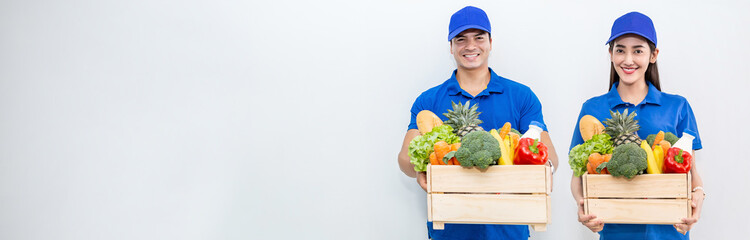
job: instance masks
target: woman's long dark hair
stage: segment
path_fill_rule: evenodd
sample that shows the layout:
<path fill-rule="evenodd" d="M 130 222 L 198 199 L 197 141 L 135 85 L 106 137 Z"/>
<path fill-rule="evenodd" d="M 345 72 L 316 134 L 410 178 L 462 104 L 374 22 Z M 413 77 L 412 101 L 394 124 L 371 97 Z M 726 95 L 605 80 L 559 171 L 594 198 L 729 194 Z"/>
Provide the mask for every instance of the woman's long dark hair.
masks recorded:
<path fill-rule="evenodd" d="M 660 84 L 658 69 L 656 62 L 649 64 L 645 73 L 645 80 L 653 85 L 657 90 L 661 91 Z M 620 80 L 620 78 L 616 71 L 613 63 L 611 63 L 610 79 L 609 84 L 607 90 L 610 90 L 613 85 Z M 655 44 L 650 41 L 646 40 L 652 53 L 656 50 Z M 609 43 L 609 51 L 612 52 L 613 50 L 615 40 Z"/>

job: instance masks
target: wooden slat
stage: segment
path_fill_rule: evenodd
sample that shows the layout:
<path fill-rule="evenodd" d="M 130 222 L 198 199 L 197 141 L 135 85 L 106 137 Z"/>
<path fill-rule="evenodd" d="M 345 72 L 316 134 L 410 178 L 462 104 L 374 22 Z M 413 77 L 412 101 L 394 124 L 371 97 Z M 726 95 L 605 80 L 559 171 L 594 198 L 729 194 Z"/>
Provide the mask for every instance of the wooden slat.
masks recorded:
<path fill-rule="evenodd" d="M 431 207 L 432 201 L 432 194 L 427 194 L 427 217 L 428 221 L 432 221 L 432 205 Z"/>
<path fill-rule="evenodd" d="M 510 222 L 471 222 L 465 221 L 461 222 L 457 222 L 453 221 L 455 222 L 433 222 L 433 229 L 440 230 L 444 229 L 444 227 L 442 227 L 438 228 L 438 223 L 441 227 L 445 224 L 492 224 L 513 225 L 528 225 L 534 229 L 534 231 L 546 231 L 546 226 L 547 224 L 540 223 L 536 223 L 528 224 L 530 223 Z M 539 227 L 539 230 L 535 229 Z"/>
<path fill-rule="evenodd" d="M 433 222 L 433 229 L 440 230 L 444 229 L 445 228 L 444 226 L 444 222 Z"/>
<path fill-rule="evenodd" d="M 635 176 L 633 179 L 629 179 L 603 174 L 584 174 L 584 193 L 586 198 L 688 198 L 689 196 L 686 191 L 689 187 L 687 174 L 647 174 Z"/>
<path fill-rule="evenodd" d="M 547 214 L 547 218 L 546 225 L 547 224 L 549 224 L 551 221 L 551 210 L 552 212 L 551 205 L 551 198 L 549 195 L 547 196 L 546 197 L 547 206 L 546 210 Z M 534 230 L 537 231 L 546 231 L 546 226 L 545 224 L 545 226 L 544 230 Z"/>
<path fill-rule="evenodd" d="M 605 223 L 626 223 L 649 224 L 671 224 L 680 223 L 682 218 L 689 218 L 689 211 L 686 211 L 689 199 L 587 199 L 587 210 L 586 214 L 593 214 L 597 216 L 597 219 L 601 220 Z"/>
<path fill-rule="evenodd" d="M 545 224 L 548 222 L 548 196 L 544 195 L 522 195 L 500 194 L 432 194 L 432 216 L 433 222 L 474 223 L 491 223 L 502 224 L 500 223 L 532 224 L 536 223 Z"/>
<path fill-rule="evenodd" d="M 432 185 L 428 188 L 430 192 L 452 192 L 475 193 L 546 193 L 548 185 L 546 174 L 546 166 L 542 165 L 523 165 L 503 166 L 497 165 L 481 170 L 475 167 L 469 168 L 453 165 L 444 165 L 436 166 L 430 165 L 430 179 L 428 182 Z"/>
<path fill-rule="evenodd" d="M 587 181 L 588 174 L 587 173 L 583 173 L 585 174 L 581 176 L 582 183 L 583 195 L 584 198 L 588 198 L 587 190 L 588 186 Z"/>
<path fill-rule="evenodd" d="M 539 232 L 546 231 L 547 229 L 547 224 L 531 224 L 530 226 L 534 231 Z"/>
<path fill-rule="evenodd" d="M 546 194 L 551 194 L 553 181 L 552 180 L 552 174 L 551 168 L 545 165 L 545 174 Z"/>
<path fill-rule="evenodd" d="M 428 164 L 427 168 L 426 169 L 426 175 L 427 191 L 428 193 L 432 192 L 431 189 L 432 184 L 431 181 L 432 178 L 431 173 L 431 165 Z"/>

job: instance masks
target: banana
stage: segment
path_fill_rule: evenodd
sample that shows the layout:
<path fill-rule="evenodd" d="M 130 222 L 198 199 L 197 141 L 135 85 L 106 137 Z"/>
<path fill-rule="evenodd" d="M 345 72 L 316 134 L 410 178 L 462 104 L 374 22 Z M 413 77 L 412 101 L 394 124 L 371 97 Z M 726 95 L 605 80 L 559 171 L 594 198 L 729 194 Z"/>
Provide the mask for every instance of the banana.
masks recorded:
<path fill-rule="evenodd" d="M 498 162 L 499 165 L 513 165 L 513 164 L 509 149 L 507 144 L 504 144 L 508 141 L 504 141 L 502 137 L 501 137 L 496 129 L 491 129 L 490 133 L 494 138 L 498 140 L 500 149 L 501 149 L 501 156 Z"/>
<path fill-rule="evenodd" d="M 661 174 L 661 170 L 658 166 L 658 164 L 655 158 L 654 153 L 652 149 L 649 145 L 647 141 L 642 141 L 641 146 L 641 148 L 645 150 L 647 155 L 647 173 L 650 174 Z"/>

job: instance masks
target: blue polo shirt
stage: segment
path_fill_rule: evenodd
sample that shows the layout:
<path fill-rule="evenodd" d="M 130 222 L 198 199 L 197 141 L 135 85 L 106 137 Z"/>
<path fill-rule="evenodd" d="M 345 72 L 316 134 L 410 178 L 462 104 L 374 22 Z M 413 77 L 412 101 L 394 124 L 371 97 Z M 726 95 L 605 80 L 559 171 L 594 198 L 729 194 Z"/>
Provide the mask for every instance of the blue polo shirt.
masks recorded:
<path fill-rule="evenodd" d="M 479 125 L 486 130 L 501 128 L 506 122 L 510 122 L 512 127 L 523 133 L 527 130 L 531 121 L 537 121 L 543 124 L 542 108 L 539 100 L 529 87 L 499 76 L 490 68 L 491 78 L 486 89 L 474 96 L 461 89 L 456 77 L 456 70 L 451 77 L 443 83 L 424 92 L 416 99 L 411 110 L 411 120 L 408 129 L 417 129 L 416 116 L 421 110 L 430 110 L 444 121 L 448 119 L 442 114 L 452 109 L 451 101 L 456 103 L 461 102 L 465 104 L 469 100 L 471 105 L 478 104 L 479 118 L 484 122 Z M 523 239 L 528 239 L 529 234 L 528 225 L 494 225 L 472 224 L 445 224 L 445 230 L 433 230 L 431 222 L 427 222 L 430 239 Z"/>
<path fill-rule="evenodd" d="M 644 100 L 637 105 L 623 102 L 617 90 L 620 82 L 616 82 L 608 93 L 589 99 L 583 104 L 578 119 L 585 115 L 592 115 L 602 122 L 611 117 L 609 110 L 622 112 L 627 108 L 629 113 L 635 111 L 640 129 L 637 133 L 643 140 L 650 134 L 655 134 L 660 131 L 671 132 L 680 137 L 685 130 L 690 130 L 696 133 L 693 143 L 693 149 L 698 150 L 702 148 L 701 140 L 698 131 L 694 114 L 687 100 L 682 96 L 664 93 L 656 89 L 652 84 L 648 82 L 648 92 Z M 689 239 L 689 233 L 683 236 L 671 225 L 635 224 L 605 224 L 604 228 L 600 233 L 600 239 L 612 240 L 667 239 Z M 575 146 L 584 142 L 580 133 L 577 121 L 570 147 L 571 149 Z"/>

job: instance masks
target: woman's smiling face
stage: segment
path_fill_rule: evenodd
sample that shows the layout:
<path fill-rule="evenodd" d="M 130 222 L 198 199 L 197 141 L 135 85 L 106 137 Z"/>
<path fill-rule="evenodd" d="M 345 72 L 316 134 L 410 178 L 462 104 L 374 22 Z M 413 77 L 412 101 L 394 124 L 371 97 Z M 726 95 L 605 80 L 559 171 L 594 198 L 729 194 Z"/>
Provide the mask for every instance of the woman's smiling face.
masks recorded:
<path fill-rule="evenodd" d="M 649 46 L 649 42 L 643 37 L 633 34 L 627 34 L 614 40 L 612 44 L 614 45 L 610 51 L 611 59 L 615 70 L 620 78 L 620 83 L 622 84 L 631 85 L 640 81 L 645 81 L 645 74 L 650 62 L 655 64 L 658 53 L 658 49 L 651 50 Z"/>

